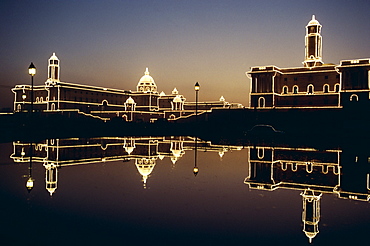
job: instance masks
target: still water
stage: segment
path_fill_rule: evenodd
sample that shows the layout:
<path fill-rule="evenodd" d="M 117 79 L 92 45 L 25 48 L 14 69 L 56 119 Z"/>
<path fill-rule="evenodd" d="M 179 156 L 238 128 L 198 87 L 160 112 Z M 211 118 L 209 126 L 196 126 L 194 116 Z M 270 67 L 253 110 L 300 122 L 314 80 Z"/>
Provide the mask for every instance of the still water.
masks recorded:
<path fill-rule="evenodd" d="M 0 245 L 88 245 L 251 245 L 314 245 L 347 245 L 355 243 L 367 244 L 370 227 L 370 176 L 370 153 L 356 145 L 342 148 L 316 148 L 297 146 L 275 146 L 271 144 L 234 146 L 217 144 L 190 137 L 128 137 L 49 139 L 38 142 L 14 142 L 1 144 L 0 167 L 1 229 Z"/>

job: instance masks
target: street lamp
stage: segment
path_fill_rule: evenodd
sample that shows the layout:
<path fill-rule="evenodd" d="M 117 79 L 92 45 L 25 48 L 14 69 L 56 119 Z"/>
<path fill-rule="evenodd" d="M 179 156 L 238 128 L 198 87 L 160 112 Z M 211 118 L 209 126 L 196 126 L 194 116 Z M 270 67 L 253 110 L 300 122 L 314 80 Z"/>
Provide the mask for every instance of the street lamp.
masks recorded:
<path fill-rule="evenodd" d="M 31 114 L 33 111 L 33 85 L 34 83 L 33 78 L 36 73 L 36 68 L 33 63 L 32 61 L 28 69 L 29 75 L 31 75 Z"/>
<path fill-rule="evenodd" d="M 196 116 L 197 118 L 198 110 L 198 96 L 200 88 L 200 86 L 198 82 L 197 81 L 194 87 L 196 94 Z"/>

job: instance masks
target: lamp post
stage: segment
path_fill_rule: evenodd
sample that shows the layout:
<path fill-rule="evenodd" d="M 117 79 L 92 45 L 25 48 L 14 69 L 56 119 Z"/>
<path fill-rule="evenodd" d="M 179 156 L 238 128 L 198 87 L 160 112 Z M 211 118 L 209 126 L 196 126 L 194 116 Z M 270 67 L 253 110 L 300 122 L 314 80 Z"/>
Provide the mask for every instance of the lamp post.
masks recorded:
<path fill-rule="evenodd" d="M 33 85 L 34 83 L 33 78 L 36 73 L 36 68 L 33 63 L 32 61 L 28 69 L 29 75 L 31 75 L 31 100 L 30 98 L 31 102 L 31 114 L 33 111 L 33 99 L 34 101 L 33 92 Z"/>
<path fill-rule="evenodd" d="M 200 88 L 200 86 L 198 82 L 197 81 L 194 87 L 196 94 L 196 111 L 195 113 L 197 118 L 198 112 L 198 96 Z"/>

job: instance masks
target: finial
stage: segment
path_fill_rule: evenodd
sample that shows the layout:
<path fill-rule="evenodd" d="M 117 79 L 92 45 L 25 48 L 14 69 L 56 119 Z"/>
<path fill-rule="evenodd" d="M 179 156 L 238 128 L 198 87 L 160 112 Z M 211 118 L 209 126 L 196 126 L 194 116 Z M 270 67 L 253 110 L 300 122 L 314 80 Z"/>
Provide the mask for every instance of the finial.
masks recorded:
<path fill-rule="evenodd" d="M 145 75 L 149 75 L 149 71 L 147 66 L 145 73 Z"/>
<path fill-rule="evenodd" d="M 312 20 L 315 20 L 315 15 L 312 15 Z"/>

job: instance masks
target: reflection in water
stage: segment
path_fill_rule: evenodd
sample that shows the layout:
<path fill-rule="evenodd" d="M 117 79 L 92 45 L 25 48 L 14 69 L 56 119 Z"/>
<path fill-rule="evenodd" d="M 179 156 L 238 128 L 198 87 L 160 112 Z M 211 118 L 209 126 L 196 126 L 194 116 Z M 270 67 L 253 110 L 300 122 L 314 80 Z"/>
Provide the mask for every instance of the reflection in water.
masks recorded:
<path fill-rule="evenodd" d="M 302 218 L 303 230 L 310 244 L 319 232 L 321 198 L 326 194 L 333 194 L 340 198 L 362 201 L 370 201 L 369 165 L 370 159 L 365 153 L 360 152 L 354 147 L 348 147 L 341 149 L 332 149 L 320 150 L 312 148 L 299 148 L 288 146 L 245 146 L 227 146 L 215 144 L 192 137 L 173 136 L 171 137 L 114 137 L 90 138 L 49 139 L 36 143 L 13 142 L 13 152 L 10 156 L 14 162 L 23 163 L 29 163 L 29 172 L 26 187 L 30 192 L 33 187 L 32 167 L 33 163 L 42 163 L 45 170 L 45 181 L 46 189 L 52 197 L 58 187 L 58 170 L 62 167 L 71 167 L 79 165 L 114 161 L 133 162 L 142 178 L 143 188 L 147 189 L 148 181 L 157 164 L 157 160 L 170 159 L 173 166 L 189 151 L 194 151 L 194 163 L 193 172 L 195 176 L 199 173 L 198 160 L 198 151 L 218 153 L 221 160 L 226 152 L 237 151 L 244 149 L 248 151 L 248 160 L 244 160 L 248 165 L 248 174 L 244 181 L 251 190 L 270 191 L 281 189 L 295 190 L 299 191 L 302 198 Z"/>
<path fill-rule="evenodd" d="M 269 147 L 249 147 L 249 176 L 244 180 L 250 189 L 267 190 L 273 191 L 279 188 L 299 190 L 302 191 L 303 207 L 302 219 L 303 225 L 303 230 L 310 242 L 319 232 L 318 226 L 320 219 L 320 200 L 323 194 L 335 194 L 340 198 L 347 198 L 357 200 L 370 201 L 369 171 L 368 162 L 370 157 L 362 158 L 362 165 L 359 165 L 359 157 L 354 155 L 349 148 L 348 154 L 345 150 L 325 150 L 325 151 L 307 148 Z"/>
<path fill-rule="evenodd" d="M 170 158 L 173 165 L 188 151 L 195 150 L 195 158 L 194 175 L 198 174 L 197 159 L 197 150 L 215 152 L 219 153 L 221 159 L 225 152 L 233 150 L 240 150 L 244 147 L 238 146 L 225 146 L 215 145 L 210 142 L 200 141 L 196 138 L 192 137 L 173 136 L 171 137 L 130 137 L 126 138 L 120 137 L 88 138 L 50 139 L 35 144 L 18 142 L 13 142 L 14 151 L 11 157 L 15 162 L 29 162 L 32 166 L 32 159 L 36 162 L 42 162 L 45 169 L 46 176 L 45 180 L 46 184 L 46 190 L 52 195 L 57 190 L 58 174 L 58 168 L 63 167 L 121 160 L 126 162 L 134 159 L 136 168 L 142 177 L 143 186 L 146 188 L 147 182 L 155 167 L 157 159 Z"/>

